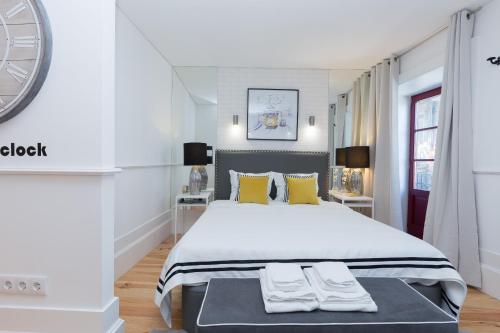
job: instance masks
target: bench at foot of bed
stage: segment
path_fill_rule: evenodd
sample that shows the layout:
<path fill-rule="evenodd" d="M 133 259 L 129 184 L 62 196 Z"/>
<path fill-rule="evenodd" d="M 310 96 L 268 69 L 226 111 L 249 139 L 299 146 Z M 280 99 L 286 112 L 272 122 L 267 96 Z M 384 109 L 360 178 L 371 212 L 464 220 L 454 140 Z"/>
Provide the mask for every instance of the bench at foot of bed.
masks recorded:
<path fill-rule="evenodd" d="M 384 333 L 399 332 L 454 333 L 458 332 L 458 325 L 455 319 L 436 306 L 441 301 L 441 289 L 438 285 L 427 287 L 416 285 L 410 286 L 398 279 L 382 278 L 359 278 L 360 283 L 370 292 L 379 309 L 378 313 L 342 312 L 329 312 L 317 311 L 306 313 L 269 314 L 265 313 L 258 279 L 212 279 L 208 286 L 183 287 L 183 316 L 185 329 L 190 333 L 230 333 L 265 332 L 279 333 L 293 331 L 294 333 L 335 332 L 349 333 L 354 332 L 380 332 Z"/>

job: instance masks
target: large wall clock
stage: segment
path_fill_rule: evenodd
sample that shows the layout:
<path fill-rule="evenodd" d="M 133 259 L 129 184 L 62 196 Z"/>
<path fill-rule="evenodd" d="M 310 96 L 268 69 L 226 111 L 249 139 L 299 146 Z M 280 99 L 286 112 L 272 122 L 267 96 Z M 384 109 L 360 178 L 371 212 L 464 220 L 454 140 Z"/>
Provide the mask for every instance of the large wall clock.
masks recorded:
<path fill-rule="evenodd" d="M 0 0 L 0 123 L 8 120 L 15 116 L 30 104 L 41 88 L 49 70 L 52 48 L 52 43 L 50 25 L 44 8 L 40 0 Z"/>

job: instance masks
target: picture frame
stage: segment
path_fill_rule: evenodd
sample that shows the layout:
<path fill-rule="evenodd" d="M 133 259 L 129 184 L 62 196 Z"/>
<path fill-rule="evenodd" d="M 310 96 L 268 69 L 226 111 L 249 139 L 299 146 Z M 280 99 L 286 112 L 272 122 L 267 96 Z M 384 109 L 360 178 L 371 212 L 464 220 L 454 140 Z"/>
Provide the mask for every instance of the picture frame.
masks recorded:
<path fill-rule="evenodd" d="M 247 93 L 247 140 L 295 141 L 298 141 L 299 97 L 299 89 L 256 88 L 248 88 Z"/>

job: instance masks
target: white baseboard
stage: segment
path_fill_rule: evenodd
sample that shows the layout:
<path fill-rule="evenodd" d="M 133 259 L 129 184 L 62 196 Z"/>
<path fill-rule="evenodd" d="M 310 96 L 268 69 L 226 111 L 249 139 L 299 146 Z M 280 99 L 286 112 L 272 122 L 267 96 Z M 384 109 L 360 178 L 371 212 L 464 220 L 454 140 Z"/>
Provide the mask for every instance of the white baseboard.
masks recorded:
<path fill-rule="evenodd" d="M 115 333 L 124 333 L 124 321 L 119 318 L 119 302 L 118 298 L 114 298 L 107 306 L 102 309 L 84 309 L 62 308 L 24 307 L 18 306 L 14 307 L 6 306 L 0 306 L 0 320 L 2 332 L 25 333 L 31 332 L 42 333 Z"/>
<path fill-rule="evenodd" d="M 500 271 L 490 266 L 481 263 L 482 277 L 482 286 L 481 291 L 495 298 L 500 300 Z"/>
<path fill-rule="evenodd" d="M 500 254 L 490 251 L 481 248 L 480 252 L 481 260 L 482 282 L 482 286 L 481 291 L 487 294 L 500 300 Z"/>
<path fill-rule="evenodd" d="M 170 236 L 171 232 L 170 223 L 172 219 L 170 209 L 150 220 L 123 236 L 115 240 L 115 281 L 130 269 L 141 259 L 157 246 Z"/>
<path fill-rule="evenodd" d="M 125 333 L 125 321 L 121 319 L 118 319 L 116 322 L 106 333 Z"/>

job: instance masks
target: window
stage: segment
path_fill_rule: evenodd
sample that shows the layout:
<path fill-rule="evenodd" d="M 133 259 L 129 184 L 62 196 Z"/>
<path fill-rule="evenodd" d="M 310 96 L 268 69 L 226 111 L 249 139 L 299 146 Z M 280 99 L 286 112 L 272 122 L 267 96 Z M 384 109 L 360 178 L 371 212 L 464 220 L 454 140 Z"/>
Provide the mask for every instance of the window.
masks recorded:
<path fill-rule="evenodd" d="M 410 166 L 411 190 L 415 190 L 430 191 L 432 179 L 436 146 L 437 128 L 439 116 L 439 110 L 441 98 L 441 88 L 438 88 L 412 97 L 411 111 Z"/>

